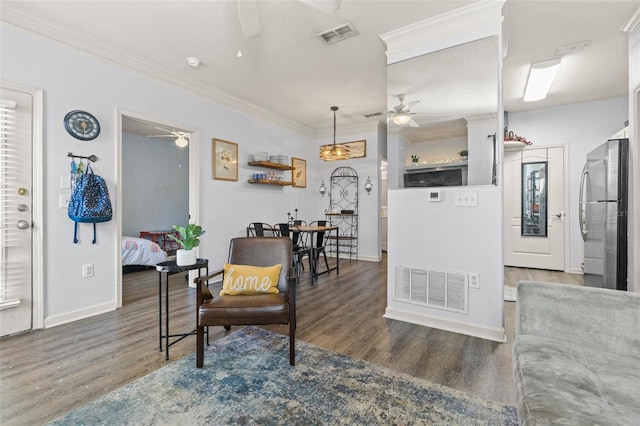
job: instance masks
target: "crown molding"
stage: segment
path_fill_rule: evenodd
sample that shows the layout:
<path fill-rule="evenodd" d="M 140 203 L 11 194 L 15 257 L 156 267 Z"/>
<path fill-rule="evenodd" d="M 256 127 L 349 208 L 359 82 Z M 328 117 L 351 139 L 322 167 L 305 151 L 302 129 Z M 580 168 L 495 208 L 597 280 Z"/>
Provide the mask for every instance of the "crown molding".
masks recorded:
<path fill-rule="evenodd" d="M 499 34 L 502 27 L 502 10 L 505 0 L 483 0 L 418 22 L 380 35 L 387 48 L 387 65 L 391 64 L 428 53 L 471 41 Z"/>
<path fill-rule="evenodd" d="M 631 18 L 626 24 L 621 27 L 621 31 L 628 33 L 630 33 L 636 29 L 636 28 L 640 28 L 640 7 L 638 7 L 634 14 Z"/>
<path fill-rule="evenodd" d="M 14 27 L 28 31 L 42 37 L 68 46 L 95 57 L 105 60 L 126 68 L 147 79 L 182 90 L 192 95 L 208 101 L 219 103 L 234 110 L 251 115 L 282 126 L 311 137 L 316 136 L 316 132 L 308 127 L 218 89 L 181 75 L 152 61 L 147 60 L 82 33 L 61 26 L 16 8 L 9 3 L 3 2 L 0 20 Z"/>

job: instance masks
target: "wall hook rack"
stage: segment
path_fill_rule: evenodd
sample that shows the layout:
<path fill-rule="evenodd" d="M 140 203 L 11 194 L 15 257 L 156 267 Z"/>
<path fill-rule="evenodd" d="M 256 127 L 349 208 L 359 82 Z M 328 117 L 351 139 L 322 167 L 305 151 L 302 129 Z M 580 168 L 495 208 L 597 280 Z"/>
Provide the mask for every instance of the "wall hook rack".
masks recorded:
<path fill-rule="evenodd" d="M 68 152 L 67 158 L 68 157 L 84 159 L 87 159 L 92 162 L 96 162 L 98 159 L 98 157 L 94 155 L 87 156 L 83 156 L 75 155 L 71 152 Z"/>

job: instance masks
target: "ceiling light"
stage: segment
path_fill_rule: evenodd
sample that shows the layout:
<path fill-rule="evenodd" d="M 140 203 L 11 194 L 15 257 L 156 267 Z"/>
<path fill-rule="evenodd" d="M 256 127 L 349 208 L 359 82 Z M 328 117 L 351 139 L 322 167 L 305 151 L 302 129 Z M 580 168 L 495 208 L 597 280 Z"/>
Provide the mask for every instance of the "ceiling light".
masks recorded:
<path fill-rule="evenodd" d="M 531 67 L 527 83 L 523 100 L 526 101 L 535 101 L 543 99 L 546 97 L 555 77 L 561 62 L 561 58 L 531 64 Z"/>
<path fill-rule="evenodd" d="M 320 158 L 324 161 L 328 161 L 345 160 L 350 158 L 350 151 L 347 145 L 336 145 L 336 112 L 339 108 L 336 106 L 332 106 L 331 109 L 334 114 L 334 130 L 333 145 L 324 145 L 320 147 Z"/>
<path fill-rule="evenodd" d="M 183 135 L 179 135 L 175 141 L 175 145 L 180 148 L 183 148 L 187 146 L 189 142 L 187 138 Z"/>
<path fill-rule="evenodd" d="M 237 54 L 237 58 L 241 58 L 242 57 L 242 53 L 241 50 L 238 50 Z"/>
<path fill-rule="evenodd" d="M 399 114 L 394 114 L 392 117 L 392 121 L 396 124 L 400 126 L 403 126 L 407 124 L 412 119 L 410 115 L 405 113 L 401 113 Z"/>

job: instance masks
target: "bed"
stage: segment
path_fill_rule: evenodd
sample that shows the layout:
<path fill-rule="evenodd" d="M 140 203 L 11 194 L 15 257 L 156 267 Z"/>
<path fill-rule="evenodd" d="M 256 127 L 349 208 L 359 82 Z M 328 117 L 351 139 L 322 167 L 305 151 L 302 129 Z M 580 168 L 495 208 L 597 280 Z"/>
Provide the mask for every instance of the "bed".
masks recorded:
<path fill-rule="evenodd" d="M 167 254 L 158 244 L 146 239 L 127 236 L 123 236 L 121 244 L 122 260 L 122 264 L 125 271 L 128 269 L 135 269 L 135 266 L 142 266 L 155 267 L 155 265 L 166 260 L 167 260 Z"/>

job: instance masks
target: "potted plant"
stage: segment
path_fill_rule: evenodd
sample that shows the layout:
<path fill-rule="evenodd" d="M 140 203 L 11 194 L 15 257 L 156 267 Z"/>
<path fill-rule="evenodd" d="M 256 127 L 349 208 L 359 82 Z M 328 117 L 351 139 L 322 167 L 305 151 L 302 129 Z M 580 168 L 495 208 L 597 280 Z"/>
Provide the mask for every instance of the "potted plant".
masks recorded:
<path fill-rule="evenodd" d="M 196 254 L 193 249 L 201 244 L 199 238 L 204 232 L 201 226 L 193 224 L 189 224 L 184 227 L 176 225 L 172 227 L 178 232 L 179 236 L 169 235 L 169 237 L 176 241 L 182 248 L 176 251 L 176 264 L 179 266 L 186 266 L 196 264 Z"/>

